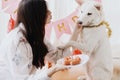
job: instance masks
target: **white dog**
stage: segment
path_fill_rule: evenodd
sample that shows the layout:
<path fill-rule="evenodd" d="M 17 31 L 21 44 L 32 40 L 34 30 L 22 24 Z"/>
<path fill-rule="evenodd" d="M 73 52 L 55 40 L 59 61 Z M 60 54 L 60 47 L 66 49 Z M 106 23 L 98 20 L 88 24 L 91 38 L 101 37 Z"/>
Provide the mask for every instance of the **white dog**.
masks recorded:
<path fill-rule="evenodd" d="M 72 46 L 81 50 L 86 53 L 86 54 L 90 56 L 90 59 L 86 65 L 87 72 L 88 76 L 88 80 L 111 80 L 113 68 L 112 59 L 111 50 L 109 41 L 107 32 L 106 31 L 106 27 L 103 25 L 104 21 L 104 17 L 102 9 L 102 6 L 100 4 L 90 1 L 92 2 L 84 2 L 81 7 L 80 10 L 80 18 L 78 19 L 78 23 L 75 28 L 74 32 L 70 40 L 65 47 L 66 48 Z M 79 24 L 82 25 L 82 30 L 81 27 L 79 25 Z"/>

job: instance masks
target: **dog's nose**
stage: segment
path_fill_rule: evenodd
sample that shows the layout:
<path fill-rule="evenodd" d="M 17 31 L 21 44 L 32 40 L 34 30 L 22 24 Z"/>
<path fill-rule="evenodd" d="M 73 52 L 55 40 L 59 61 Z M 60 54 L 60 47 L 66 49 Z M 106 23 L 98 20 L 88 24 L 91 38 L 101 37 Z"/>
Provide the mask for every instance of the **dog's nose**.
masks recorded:
<path fill-rule="evenodd" d="M 79 24 L 80 24 L 84 23 L 80 21 Z"/>

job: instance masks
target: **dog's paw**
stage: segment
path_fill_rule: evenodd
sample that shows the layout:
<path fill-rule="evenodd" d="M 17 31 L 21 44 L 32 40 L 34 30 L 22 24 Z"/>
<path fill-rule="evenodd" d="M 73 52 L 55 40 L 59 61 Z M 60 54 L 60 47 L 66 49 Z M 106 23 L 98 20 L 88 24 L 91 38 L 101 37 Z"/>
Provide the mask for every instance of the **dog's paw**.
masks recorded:
<path fill-rule="evenodd" d="M 65 44 L 65 43 L 58 46 L 56 47 L 59 49 L 65 49 L 71 46 L 71 41 L 69 41 L 69 42 Z"/>
<path fill-rule="evenodd" d="M 58 49 L 62 49 L 63 50 L 72 46 L 76 45 L 77 43 L 74 41 L 69 41 L 68 43 L 63 45 L 57 46 Z"/>
<path fill-rule="evenodd" d="M 65 46 L 58 46 L 57 48 L 61 50 L 65 49 Z"/>

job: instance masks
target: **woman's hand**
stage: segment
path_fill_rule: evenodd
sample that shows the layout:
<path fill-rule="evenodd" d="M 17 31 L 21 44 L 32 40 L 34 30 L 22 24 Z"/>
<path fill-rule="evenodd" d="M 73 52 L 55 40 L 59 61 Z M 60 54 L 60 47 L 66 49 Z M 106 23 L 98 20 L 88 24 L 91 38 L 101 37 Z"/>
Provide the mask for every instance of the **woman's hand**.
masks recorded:
<path fill-rule="evenodd" d="M 62 58 L 63 56 L 63 50 L 59 49 L 55 49 L 57 50 L 51 50 L 45 57 L 45 61 L 50 61 L 48 62 L 56 63 L 58 59 Z"/>
<path fill-rule="evenodd" d="M 56 64 L 56 65 L 52 67 L 49 69 L 48 70 L 48 77 L 50 77 L 55 73 L 59 71 L 63 71 L 68 69 L 70 69 L 62 65 L 58 64 Z"/>

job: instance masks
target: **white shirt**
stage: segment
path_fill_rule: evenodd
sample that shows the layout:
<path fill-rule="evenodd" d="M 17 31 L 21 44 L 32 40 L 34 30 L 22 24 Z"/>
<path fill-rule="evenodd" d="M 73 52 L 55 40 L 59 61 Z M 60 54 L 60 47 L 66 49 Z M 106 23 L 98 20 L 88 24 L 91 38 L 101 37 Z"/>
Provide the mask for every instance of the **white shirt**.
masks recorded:
<path fill-rule="evenodd" d="M 20 23 L 18 27 L 11 31 L 5 38 L 2 42 L 0 46 L 0 80 L 50 80 L 50 79 L 47 75 L 47 68 L 45 69 L 46 68 L 40 69 L 35 69 L 38 70 L 33 73 L 33 64 L 32 66 L 33 57 L 32 50 L 30 45 L 27 41 L 21 30 L 24 30 L 25 31 L 24 27 L 22 23 Z"/>

